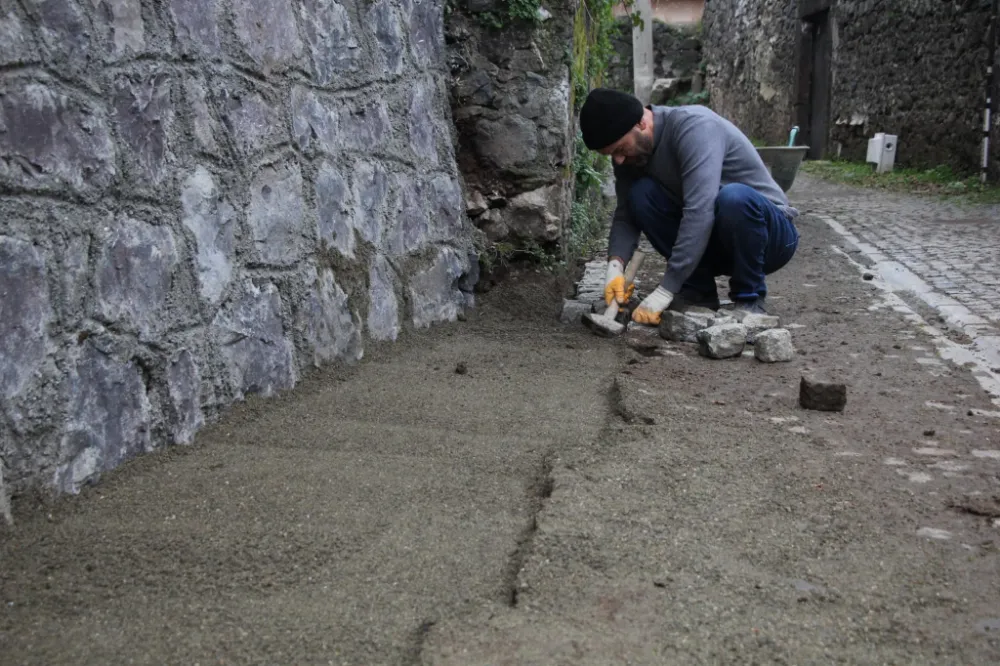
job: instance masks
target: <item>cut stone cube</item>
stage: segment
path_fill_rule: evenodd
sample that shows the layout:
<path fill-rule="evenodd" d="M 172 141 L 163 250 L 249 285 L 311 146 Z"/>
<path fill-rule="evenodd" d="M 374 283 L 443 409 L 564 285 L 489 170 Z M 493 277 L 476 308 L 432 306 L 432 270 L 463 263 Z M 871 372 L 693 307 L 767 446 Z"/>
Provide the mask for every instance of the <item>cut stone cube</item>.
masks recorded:
<path fill-rule="evenodd" d="M 800 384 L 800 392 L 799 401 L 801 406 L 806 409 L 822 411 L 843 411 L 846 405 L 846 385 L 842 383 L 826 382 L 802 377 Z"/>
<path fill-rule="evenodd" d="M 667 310 L 661 314 L 660 334 L 663 338 L 674 341 L 691 342 L 697 342 L 697 332 L 708 327 L 708 319 L 707 315 Z"/>
<path fill-rule="evenodd" d="M 697 340 L 699 344 L 699 353 L 704 356 L 715 359 L 723 359 L 741 356 L 746 344 L 747 330 L 742 324 L 725 324 L 720 326 L 714 326 L 706 328 L 697 334 Z"/>
<path fill-rule="evenodd" d="M 796 356 L 790 332 L 785 329 L 769 329 L 757 334 L 754 345 L 754 354 L 759 361 L 769 363 L 790 361 Z"/>
<path fill-rule="evenodd" d="M 780 325 L 780 318 L 776 316 L 765 315 L 750 313 L 746 313 L 739 317 L 740 322 L 747 328 L 748 333 L 747 342 L 750 344 L 754 344 L 757 334 L 763 331 L 778 328 Z"/>
<path fill-rule="evenodd" d="M 574 300 L 564 300 L 564 303 L 560 319 L 564 323 L 570 324 L 579 323 L 583 314 L 591 312 L 591 303 Z"/>

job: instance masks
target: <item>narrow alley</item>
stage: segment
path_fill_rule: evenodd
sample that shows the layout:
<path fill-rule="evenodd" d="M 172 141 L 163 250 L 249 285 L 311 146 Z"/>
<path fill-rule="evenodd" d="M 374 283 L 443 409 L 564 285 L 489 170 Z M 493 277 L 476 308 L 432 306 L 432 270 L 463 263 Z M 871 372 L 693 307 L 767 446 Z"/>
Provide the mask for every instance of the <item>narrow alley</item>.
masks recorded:
<path fill-rule="evenodd" d="M 924 220 L 903 207 L 917 201 L 836 187 L 802 176 L 790 196 L 802 208 L 800 253 L 773 281 L 771 301 L 799 352 L 791 363 L 763 364 L 750 357 L 715 362 L 698 356 L 695 346 L 643 334 L 608 341 L 558 321 L 560 295 L 551 279 L 524 273 L 488 294 L 468 320 L 436 328 L 374 351 L 355 368 L 324 371 L 278 399 L 250 400 L 198 435 L 194 443 L 134 460 L 82 492 L 19 518 L 0 543 L 0 652 L 3 664 L 327 664 L 998 663 L 1000 649 L 1000 395 L 988 352 L 1000 296 L 994 245 L 996 210 L 957 211 L 920 199 Z M 977 317 L 959 328 L 953 307 L 934 310 L 927 295 L 902 294 L 853 238 L 907 267 L 942 297 L 952 297 Z M 802 375 L 826 377 L 848 384 L 847 408 L 841 413 L 806 411 L 797 404 Z M 654 285 L 661 265 L 649 261 L 637 290 Z M 935 281 L 937 275 L 965 275 L 964 291 Z"/>

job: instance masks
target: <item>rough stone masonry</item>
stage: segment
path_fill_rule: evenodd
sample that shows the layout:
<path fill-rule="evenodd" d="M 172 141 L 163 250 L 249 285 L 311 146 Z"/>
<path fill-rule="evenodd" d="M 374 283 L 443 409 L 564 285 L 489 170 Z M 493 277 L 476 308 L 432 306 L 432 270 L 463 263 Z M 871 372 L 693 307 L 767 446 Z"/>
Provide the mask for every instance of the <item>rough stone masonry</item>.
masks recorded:
<path fill-rule="evenodd" d="M 551 250 L 564 238 L 573 194 L 573 180 L 569 174 L 575 131 L 571 110 L 571 89 L 568 53 L 573 43 L 573 16 L 577 7 L 577 0 L 546 0 L 539 8 L 537 22 L 511 19 L 502 0 L 462 0 L 454 2 L 446 19 L 447 57 L 453 80 L 450 98 L 458 136 L 457 160 L 469 192 L 467 212 L 490 243 L 504 243 L 516 248 L 544 247 Z M 488 16 L 503 16 L 502 28 L 491 27 Z"/>
<path fill-rule="evenodd" d="M 856 160 L 865 159 L 868 141 L 877 131 L 899 135 L 898 166 L 934 166 L 946 164 L 966 173 L 980 169 L 986 70 L 990 59 L 989 37 L 991 0 L 967 0 L 951 2 L 933 0 L 707 0 L 704 14 L 707 81 L 713 108 L 756 138 L 783 146 L 802 109 L 809 109 L 808 76 L 799 81 L 801 60 L 809 61 L 810 51 L 800 51 L 800 36 L 809 29 L 810 20 L 828 10 L 831 39 L 829 131 L 825 138 L 829 154 Z M 1000 151 L 993 150 L 993 169 L 998 169 Z M 994 113 L 993 133 L 995 141 L 1000 116 Z"/>
<path fill-rule="evenodd" d="M 476 277 L 462 187 L 456 164 L 446 83 L 441 0 L 0 0 L 0 471 L 9 489 L 45 486 L 71 492 L 131 457 L 167 443 L 189 443 L 197 430 L 235 400 L 289 389 L 312 365 L 360 359 L 367 340 L 395 340 L 403 329 L 453 319 L 469 304 Z"/>

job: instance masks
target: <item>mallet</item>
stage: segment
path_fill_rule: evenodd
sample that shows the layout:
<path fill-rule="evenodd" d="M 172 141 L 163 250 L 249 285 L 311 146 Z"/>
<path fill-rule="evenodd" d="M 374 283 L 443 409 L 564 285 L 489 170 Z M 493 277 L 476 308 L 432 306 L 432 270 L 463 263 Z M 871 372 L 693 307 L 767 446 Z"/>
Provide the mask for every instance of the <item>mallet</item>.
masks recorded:
<path fill-rule="evenodd" d="M 594 333 L 603 337 L 615 337 L 626 331 L 626 326 L 616 320 L 619 309 L 619 303 L 614 299 L 601 316 L 595 313 L 586 313 L 581 318 L 582 323 Z M 644 253 L 637 248 L 624 273 L 624 280 L 626 287 L 633 282 L 635 277 L 644 258 Z"/>

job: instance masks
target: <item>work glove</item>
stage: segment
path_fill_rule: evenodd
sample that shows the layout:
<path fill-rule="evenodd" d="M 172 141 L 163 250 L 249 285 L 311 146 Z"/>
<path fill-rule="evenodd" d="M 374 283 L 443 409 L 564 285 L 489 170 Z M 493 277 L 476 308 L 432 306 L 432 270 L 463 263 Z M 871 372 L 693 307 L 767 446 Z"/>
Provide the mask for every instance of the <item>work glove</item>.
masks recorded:
<path fill-rule="evenodd" d="M 672 302 L 674 295 L 660 286 L 659 286 L 644 299 L 632 314 L 632 319 L 638 323 L 648 325 L 659 325 L 662 313 Z"/>
<path fill-rule="evenodd" d="M 604 294 L 606 305 L 610 306 L 612 302 L 616 300 L 620 305 L 624 305 L 630 299 L 634 289 L 634 283 L 626 286 L 623 272 L 624 268 L 623 263 L 616 258 L 609 261 L 607 269 L 606 280 L 606 284 Z"/>

